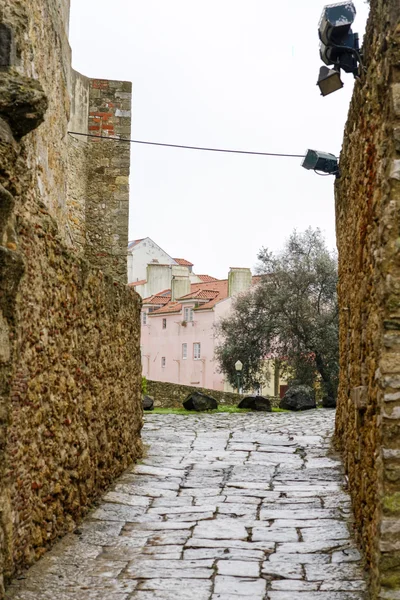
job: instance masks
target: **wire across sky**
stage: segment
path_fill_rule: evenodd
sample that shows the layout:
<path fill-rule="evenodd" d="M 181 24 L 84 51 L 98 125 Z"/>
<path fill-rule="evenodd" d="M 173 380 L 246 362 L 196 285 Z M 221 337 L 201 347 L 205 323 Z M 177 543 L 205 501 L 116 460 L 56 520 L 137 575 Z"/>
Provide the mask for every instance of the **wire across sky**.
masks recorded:
<path fill-rule="evenodd" d="M 157 146 L 191 150 L 226 153 L 266 156 L 293 158 L 304 158 L 305 154 L 293 154 L 281 153 L 263 152 L 239 150 L 214 148 L 174 144 L 137 140 L 108 136 L 104 136 L 93 134 L 89 134 L 69 131 L 68 134 L 86 137 L 98 138 L 112 141 Z"/>

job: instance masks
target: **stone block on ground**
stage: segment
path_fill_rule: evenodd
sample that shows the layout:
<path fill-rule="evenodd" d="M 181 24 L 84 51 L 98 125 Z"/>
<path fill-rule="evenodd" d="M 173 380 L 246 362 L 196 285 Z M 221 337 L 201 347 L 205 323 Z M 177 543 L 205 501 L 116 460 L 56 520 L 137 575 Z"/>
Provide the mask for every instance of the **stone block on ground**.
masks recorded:
<path fill-rule="evenodd" d="M 154 400 L 151 396 L 145 395 L 144 394 L 142 402 L 143 408 L 144 410 L 149 411 L 154 410 Z"/>
<path fill-rule="evenodd" d="M 272 410 L 271 403 L 269 399 L 265 397 L 257 395 L 251 395 L 253 396 L 248 396 L 242 399 L 238 404 L 238 408 L 243 409 L 248 409 L 256 411 L 271 412 Z"/>
<path fill-rule="evenodd" d="M 322 406 L 325 408 L 336 408 L 336 398 L 335 398 L 327 396 L 322 399 Z"/>
<path fill-rule="evenodd" d="M 280 402 L 280 408 L 293 411 L 302 411 L 316 408 L 315 394 L 313 389 L 311 387 L 304 385 L 296 385 L 289 388 Z"/>
<path fill-rule="evenodd" d="M 184 408 L 187 410 L 201 411 L 214 410 L 218 408 L 218 404 L 216 400 L 212 397 L 197 391 L 188 395 L 183 404 Z"/>

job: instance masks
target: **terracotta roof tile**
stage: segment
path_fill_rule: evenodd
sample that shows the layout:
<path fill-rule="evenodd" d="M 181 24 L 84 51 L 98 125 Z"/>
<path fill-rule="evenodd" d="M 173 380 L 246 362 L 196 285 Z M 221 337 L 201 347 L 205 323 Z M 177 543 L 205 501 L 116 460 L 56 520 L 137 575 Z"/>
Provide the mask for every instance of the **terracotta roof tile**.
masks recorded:
<path fill-rule="evenodd" d="M 179 265 L 184 266 L 189 266 L 187 267 L 193 266 L 193 263 L 190 262 L 185 259 L 179 258 L 174 258 L 173 260 L 177 262 Z"/>
<path fill-rule="evenodd" d="M 197 299 L 213 299 L 213 298 L 220 293 L 216 290 L 210 290 L 198 289 L 198 290 L 191 292 L 188 294 L 179 298 L 180 301 L 184 300 Z"/>
<path fill-rule="evenodd" d="M 203 299 L 208 301 L 193 310 L 201 310 L 212 309 L 215 304 L 228 297 L 228 279 L 224 280 L 215 280 L 211 282 L 203 282 L 191 284 L 191 292 L 183 297 L 179 298 L 179 301 L 192 299 L 197 300 Z M 163 300 L 165 305 L 151 313 L 150 316 L 157 315 L 161 315 L 171 313 L 179 313 L 182 309 L 182 303 L 175 301 L 171 301 L 171 290 L 165 290 L 157 294 L 143 300 L 143 304 L 161 304 Z"/>
<path fill-rule="evenodd" d="M 168 304 L 171 300 L 171 291 L 169 290 L 165 290 L 163 291 L 143 299 L 142 303 L 145 304 L 164 305 Z"/>
<path fill-rule="evenodd" d="M 146 284 L 147 282 L 147 280 L 140 280 L 138 281 L 129 283 L 128 286 L 132 286 L 133 287 Z"/>
<path fill-rule="evenodd" d="M 179 313 L 182 309 L 182 305 L 180 303 L 176 302 L 169 302 L 167 305 L 160 308 L 150 313 L 149 316 L 151 316 L 161 314 Z"/>
<path fill-rule="evenodd" d="M 208 282 L 218 281 L 217 279 L 211 276 L 205 274 L 203 275 L 197 275 L 197 277 L 201 279 L 201 281 L 205 283 Z"/>

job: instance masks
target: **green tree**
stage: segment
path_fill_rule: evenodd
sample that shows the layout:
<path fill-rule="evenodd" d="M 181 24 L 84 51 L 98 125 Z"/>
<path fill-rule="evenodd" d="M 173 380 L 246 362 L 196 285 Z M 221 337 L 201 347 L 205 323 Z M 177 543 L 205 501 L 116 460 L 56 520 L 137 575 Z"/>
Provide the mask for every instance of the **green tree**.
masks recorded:
<path fill-rule="evenodd" d="M 242 294 L 235 300 L 232 313 L 218 324 L 218 333 L 220 340 L 216 353 L 220 368 L 231 384 L 235 386 L 236 376 L 234 364 L 239 358 L 243 364 L 242 380 L 245 389 L 256 387 L 257 383 L 265 383 L 269 375 L 265 371 L 265 358 L 283 359 L 292 378 L 302 383 L 314 383 L 317 378 L 321 381 L 324 396 L 335 399 L 337 394 L 338 360 L 337 256 L 328 250 L 320 231 L 309 228 L 304 233 L 293 232 L 280 253 L 275 254 L 263 248 L 258 255 L 260 282 L 246 293 Z"/>

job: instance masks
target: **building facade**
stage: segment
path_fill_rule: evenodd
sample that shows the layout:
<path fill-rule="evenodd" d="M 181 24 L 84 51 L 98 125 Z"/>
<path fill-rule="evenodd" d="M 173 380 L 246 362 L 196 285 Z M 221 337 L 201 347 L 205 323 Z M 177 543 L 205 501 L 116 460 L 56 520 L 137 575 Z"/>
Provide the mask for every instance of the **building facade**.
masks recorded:
<path fill-rule="evenodd" d="M 173 275 L 171 280 L 172 286 L 143 299 L 141 345 L 143 375 L 152 380 L 206 388 L 221 391 L 234 391 L 221 372 L 215 357 L 215 350 L 218 343 L 217 325 L 220 320 L 228 316 L 232 308 L 232 302 L 237 295 L 248 290 L 257 280 L 248 268 L 231 268 L 227 279 L 221 280 L 202 275 L 197 277 L 206 279 L 197 283 L 190 283 L 189 274 L 179 282 L 179 289 Z M 261 389 L 261 393 L 274 396 L 276 385 L 273 372 L 269 383 Z M 272 365 L 267 362 L 266 367 L 272 371 Z M 169 272 L 167 265 L 164 271 Z"/>

